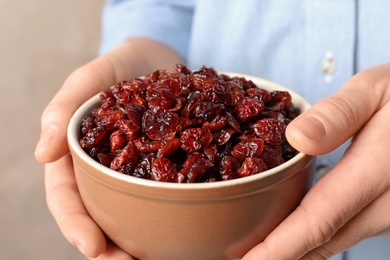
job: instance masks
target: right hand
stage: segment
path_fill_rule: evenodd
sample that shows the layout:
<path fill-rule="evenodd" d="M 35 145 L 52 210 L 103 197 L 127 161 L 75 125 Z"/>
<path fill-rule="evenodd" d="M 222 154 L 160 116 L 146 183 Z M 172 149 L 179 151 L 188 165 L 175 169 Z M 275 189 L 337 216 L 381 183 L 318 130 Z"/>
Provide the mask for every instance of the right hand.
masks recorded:
<path fill-rule="evenodd" d="M 35 155 L 38 162 L 45 163 L 45 182 L 46 198 L 49 209 L 66 239 L 88 258 L 107 259 L 134 259 L 107 240 L 102 231 L 89 215 L 82 201 L 78 190 L 71 158 L 68 148 L 66 135 L 68 123 L 72 115 L 79 106 L 93 95 L 113 85 L 118 82 L 147 74 L 157 69 L 173 69 L 176 63 L 182 63 L 179 56 L 168 47 L 151 40 L 141 39 L 132 39 L 106 54 L 81 67 L 72 73 L 45 109 L 41 118 L 41 136 L 36 148 Z"/>

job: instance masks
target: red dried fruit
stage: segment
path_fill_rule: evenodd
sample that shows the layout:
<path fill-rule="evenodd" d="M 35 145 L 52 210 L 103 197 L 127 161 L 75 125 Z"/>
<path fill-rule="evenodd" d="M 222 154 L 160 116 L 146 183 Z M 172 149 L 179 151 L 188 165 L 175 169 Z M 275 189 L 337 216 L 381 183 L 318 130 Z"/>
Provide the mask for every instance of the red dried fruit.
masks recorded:
<path fill-rule="evenodd" d="M 175 182 L 176 176 L 177 176 L 177 172 L 176 165 L 172 163 L 169 159 L 165 158 L 158 158 L 153 162 L 152 169 L 152 179 L 157 181 L 168 182 Z"/>
<path fill-rule="evenodd" d="M 286 141 L 281 144 L 282 154 L 284 161 L 287 161 L 294 157 L 298 152 L 295 148 L 294 148 Z"/>
<path fill-rule="evenodd" d="M 291 108 L 291 98 L 292 100 L 290 93 L 286 91 L 273 91 L 271 92 L 270 93 L 271 97 L 270 108 L 273 110 L 280 111 L 284 110 L 289 111 Z"/>
<path fill-rule="evenodd" d="M 279 119 L 269 118 L 263 118 L 258 121 L 252 125 L 252 127 L 255 131 L 257 136 L 263 139 L 266 143 L 273 144 L 281 144 L 284 140 L 285 142 L 285 133 L 286 125 L 278 120 Z"/>
<path fill-rule="evenodd" d="M 211 122 L 207 122 L 204 124 L 209 124 L 209 127 L 211 131 L 219 130 L 225 127 L 227 123 L 227 121 L 226 117 L 219 115 L 217 115 Z"/>
<path fill-rule="evenodd" d="M 238 176 L 243 177 L 250 176 L 267 170 L 267 167 L 263 160 L 259 158 L 254 157 L 250 157 L 250 158 L 245 159 L 241 166 L 237 172 Z"/>
<path fill-rule="evenodd" d="M 144 136 L 133 141 L 139 151 L 142 153 L 153 153 L 158 151 L 163 145 L 163 141 L 151 141 L 146 138 Z"/>
<path fill-rule="evenodd" d="M 192 182 L 210 182 L 233 179 L 255 174 L 276 166 L 294 157 L 298 152 L 286 141 L 284 134 L 285 128 L 297 114 L 292 103 L 290 93 L 283 91 L 270 92 L 259 88 L 251 81 L 241 77 L 230 77 L 226 75 L 220 75 L 212 68 L 202 67 L 199 71 L 191 72 L 185 65 L 178 64 L 175 72 L 157 70 L 144 77 L 121 82 L 103 92 L 100 96 L 102 103 L 82 119 L 80 127 L 80 145 L 89 155 L 102 164 L 114 170 L 140 178 L 169 182 L 185 183 Z"/>
<path fill-rule="evenodd" d="M 122 130 L 115 130 L 110 136 L 111 149 L 109 150 L 112 152 L 114 152 L 122 148 L 127 142 L 128 141 L 125 134 L 124 134 Z"/>
<path fill-rule="evenodd" d="M 228 82 L 227 87 L 227 89 L 225 99 L 225 105 L 231 107 L 241 103 L 245 96 L 245 94 L 243 90 L 237 83 L 233 82 Z"/>
<path fill-rule="evenodd" d="M 236 131 L 240 133 L 241 132 L 241 128 L 239 123 L 238 122 L 231 113 L 227 112 L 226 111 L 226 116 L 228 125 L 229 125 L 235 129 Z"/>
<path fill-rule="evenodd" d="M 141 131 L 140 127 L 133 123 L 132 121 L 124 119 L 119 119 L 121 120 L 116 121 L 115 126 L 119 129 L 127 136 L 128 140 L 133 140 L 139 136 Z"/>
<path fill-rule="evenodd" d="M 222 177 L 223 180 L 228 180 L 237 178 L 238 176 L 237 172 L 240 167 L 240 162 L 238 159 L 231 156 L 226 156 L 221 159 L 220 168 L 220 173 Z"/>
<path fill-rule="evenodd" d="M 235 106 L 235 110 L 237 118 L 243 122 L 246 122 L 251 119 L 258 117 L 263 110 L 264 108 L 264 103 L 261 101 L 255 100 L 251 98 L 247 97 L 242 101 Z"/>
<path fill-rule="evenodd" d="M 151 155 L 147 155 L 143 157 L 136 166 L 132 175 L 132 176 L 145 179 L 151 179 L 152 165 L 153 161 L 153 157 Z"/>
<path fill-rule="evenodd" d="M 268 104 L 271 100 L 271 94 L 267 91 L 263 89 L 259 88 L 250 88 L 246 90 L 247 95 L 253 99 L 261 101 L 265 104 Z"/>
<path fill-rule="evenodd" d="M 263 151 L 261 155 L 261 157 L 268 168 L 273 168 L 283 163 L 284 161 L 284 159 L 282 153 L 282 148 L 279 146 L 265 146 Z"/>
<path fill-rule="evenodd" d="M 109 109 L 103 116 L 97 118 L 95 121 L 96 121 L 96 125 L 100 126 L 104 126 L 108 129 L 113 129 L 113 127 L 117 121 L 122 120 L 125 118 L 125 114 L 124 113 L 122 110 L 113 110 Z"/>
<path fill-rule="evenodd" d="M 217 146 L 215 145 L 211 145 L 206 147 L 203 149 L 203 152 L 206 158 L 212 162 L 215 162 L 217 157 L 217 151 L 218 153 Z"/>
<path fill-rule="evenodd" d="M 202 97 L 199 91 L 195 91 L 188 94 L 187 101 L 181 113 L 183 116 L 188 118 L 192 110 L 197 104 L 199 102 L 202 100 Z"/>
<path fill-rule="evenodd" d="M 146 111 L 143 116 L 142 125 L 142 130 L 150 139 L 154 140 L 158 140 L 162 139 L 172 133 L 176 131 L 176 126 L 179 120 L 179 116 L 176 113 L 168 111 L 161 107 L 155 107 Z"/>
<path fill-rule="evenodd" d="M 203 158 L 204 158 L 202 154 L 197 152 L 195 152 L 189 155 L 188 156 L 182 166 L 183 166 L 184 169 L 189 169 L 189 168 L 194 162 L 199 160 Z"/>
<path fill-rule="evenodd" d="M 226 144 L 230 139 L 235 132 L 236 134 L 236 130 L 232 128 L 225 128 L 227 129 L 223 129 L 216 133 L 215 137 L 214 135 L 214 140 L 218 146 L 220 146 Z"/>
<path fill-rule="evenodd" d="M 225 107 L 221 104 L 215 104 L 211 102 L 205 101 L 199 101 L 195 106 L 190 115 L 190 117 L 194 124 L 199 125 L 203 124 L 205 122 L 210 122 L 218 115 L 223 112 L 224 108 Z"/>
<path fill-rule="evenodd" d="M 196 161 L 188 168 L 187 173 L 187 182 L 191 183 L 200 182 L 201 179 L 208 174 L 210 174 L 214 165 L 212 162 L 206 159 L 202 158 L 202 159 Z"/>
<path fill-rule="evenodd" d="M 165 141 L 164 142 L 159 150 L 158 149 L 157 157 L 166 157 L 173 153 L 179 148 L 180 144 L 180 140 L 177 138 L 173 138 Z"/>
<path fill-rule="evenodd" d="M 259 157 L 263 151 L 264 147 L 264 143 L 263 139 L 259 138 L 252 138 L 247 140 L 239 142 L 239 143 L 235 145 L 231 153 L 233 157 L 234 157 L 241 160 L 242 161 L 249 157 Z"/>
<path fill-rule="evenodd" d="M 189 154 L 202 149 L 202 129 L 200 128 L 190 128 L 185 130 L 184 130 L 180 138 L 181 146 L 182 149 Z"/>
<path fill-rule="evenodd" d="M 97 156 L 99 160 L 99 162 L 103 165 L 107 167 L 110 167 L 111 162 L 111 158 L 106 154 L 102 153 L 98 153 Z"/>
<path fill-rule="evenodd" d="M 121 172 L 125 174 L 130 175 L 133 173 L 134 169 L 137 164 L 139 155 L 139 152 L 137 148 L 133 143 L 134 142 L 130 142 L 130 143 L 126 145 L 120 153 L 111 161 L 110 168 L 119 172 Z"/>
<path fill-rule="evenodd" d="M 94 122 L 95 118 L 94 116 L 87 116 L 82 119 L 80 129 L 81 127 L 81 133 L 83 136 L 85 135 L 96 126 Z"/>
<path fill-rule="evenodd" d="M 131 123 L 139 127 L 141 127 L 142 114 L 143 114 L 146 109 L 142 106 L 137 104 L 128 104 L 125 108 L 124 110 L 128 120 L 132 122 Z"/>
<path fill-rule="evenodd" d="M 80 141 L 80 144 L 82 148 L 87 149 L 91 149 L 95 147 L 99 144 L 99 142 L 104 136 L 107 132 L 107 131 L 106 127 L 102 126 L 99 126 L 89 130 Z"/>
<path fill-rule="evenodd" d="M 155 84 L 151 84 L 147 89 L 147 97 L 146 99 L 148 103 L 149 108 L 155 107 L 156 106 L 160 106 L 166 109 L 170 108 L 173 103 L 174 103 L 174 97 L 171 88 L 167 86 L 159 85 Z"/>

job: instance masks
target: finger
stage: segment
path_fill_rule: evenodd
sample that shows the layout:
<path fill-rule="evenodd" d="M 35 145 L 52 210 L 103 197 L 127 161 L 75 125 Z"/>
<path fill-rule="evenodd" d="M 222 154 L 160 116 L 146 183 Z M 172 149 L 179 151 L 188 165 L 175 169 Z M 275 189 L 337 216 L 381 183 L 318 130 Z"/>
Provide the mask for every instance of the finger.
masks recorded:
<path fill-rule="evenodd" d="M 252 249 L 243 259 L 273 259 L 277 260 L 282 259 L 298 259 L 310 251 L 319 247 L 330 240 L 338 230 L 363 208 L 369 204 L 372 198 L 367 198 L 367 196 L 354 196 L 359 185 L 352 185 L 341 178 L 333 178 L 336 180 L 329 180 L 329 175 L 324 176 L 316 186 L 306 196 L 299 207 L 289 216 L 261 243 Z M 345 202 L 345 197 L 349 197 L 352 201 Z M 336 181 L 341 187 L 334 186 Z M 353 206 L 354 205 L 359 205 L 359 207 Z"/>
<path fill-rule="evenodd" d="M 120 249 L 110 242 L 107 245 L 106 250 L 104 253 L 95 258 L 89 258 L 92 260 L 134 260 L 136 259 L 132 257 Z"/>
<path fill-rule="evenodd" d="M 115 76 L 113 63 L 107 61 L 107 57 L 101 57 L 78 69 L 69 76 L 59 91 L 45 109 L 41 118 L 41 136 L 35 152 L 36 159 L 41 162 L 48 162 L 56 160 L 68 152 L 66 141 L 66 129 L 69 120 L 74 111 L 86 100 L 93 95 L 99 92 L 100 90 L 109 86 L 115 82 L 114 78 Z"/>
<path fill-rule="evenodd" d="M 75 110 L 84 102 L 89 98 L 100 91 L 109 87 L 120 81 L 126 80 L 147 74 L 156 69 L 160 69 L 167 68 L 172 69 L 176 63 L 180 63 L 181 59 L 175 52 L 166 46 L 151 40 L 143 39 L 133 39 L 124 43 L 120 46 L 105 55 L 94 60 L 78 69 L 69 76 L 59 91 L 43 112 L 41 119 L 41 137 L 36 147 L 35 156 L 39 162 L 51 162 L 56 160 L 68 152 L 66 141 L 66 128 L 71 117 Z"/>
<path fill-rule="evenodd" d="M 390 227 L 390 222 L 388 216 L 390 216 L 390 191 L 388 191 L 375 200 L 356 216 L 353 218 L 334 235 L 330 241 L 315 249 L 304 256 L 303 259 L 326 259 L 351 247 L 366 238 L 372 237 L 381 234 L 386 235 Z"/>
<path fill-rule="evenodd" d="M 298 259 L 307 253 L 327 243 L 345 225 L 372 202 L 390 189 L 389 167 L 388 163 L 390 140 L 386 138 L 390 123 L 390 103 L 384 106 L 382 110 L 377 112 L 360 132 L 337 165 L 310 190 L 302 201 L 299 207 L 268 236 L 264 241 L 249 252 L 245 259 Z M 382 222 L 378 222 L 371 232 L 377 232 L 389 223 L 382 219 Z M 383 215 L 380 211 L 376 213 L 384 217 L 389 215 Z M 360 235 L 368 235 L 366 231 Z M 357 240 L 351 239 L 350 244 Z M 378 149 L 381 145 L 385 149 Z"/>
<path fill-rule="evenodd" d="M 300 151 L 309 154 L 317 155 L 329 152 L 333 150 L 342 144 L 361 128 L 378 109 L 385 104 L 385 101 L 390 99 L 390 91 L 386 84 L 390 79 L 387 72 L 390 71 L 390 64 L 386 64 L 378 67 L 371 68 L 356 75 L 351 79 L 337 92 L 314 105 L 310 109 L 303 113 L 290 123 L 286 130 L 286 136 L 291 145 Z"/>
<path fill-rule="evenodd" d="M 368 176 L 360 179 L 362 184 L 369 189 L 362 193 L 362 188 L 356 189 L 355 193 L 361 193 L 361 196 L 374 197 L 379 196 L 353 218 L 334 235 L 331 240 L 307 255 L 311 257 L 317 255 L 328 257 L 334 254 L 342 251 L 350 247 L 360 241 L 371 236 L 389 234 L 390 224 L 390 202 L 390 174 L 388 162 L 390 141 L 387 137 L 390 126 L 390 103 L 387 103 L 382 109 L 375 114 L 355 139 L 346 155 L 350 157 L 353 162 L 360 168 L 364 169 L 360 174 Z M 359 176 L 352 174 L 351 180 Z M 380 149 L 381 145 L 385 149 Z"/>
<path fill-rule="evenodd" d="M 49 209 L 65 237 L 71 244 L 75 246 L 85 255 L 91 257 L 96 257 L 105 251 L 106 247 L 106 242 L 104 234 L 97 225 L 90 217 L 87 212 L 80 197 L 73 170 L 73 167 L 70 155 L 66 155 L 58 161 L 45 165 L 45 182 L 46 198 Z"/>

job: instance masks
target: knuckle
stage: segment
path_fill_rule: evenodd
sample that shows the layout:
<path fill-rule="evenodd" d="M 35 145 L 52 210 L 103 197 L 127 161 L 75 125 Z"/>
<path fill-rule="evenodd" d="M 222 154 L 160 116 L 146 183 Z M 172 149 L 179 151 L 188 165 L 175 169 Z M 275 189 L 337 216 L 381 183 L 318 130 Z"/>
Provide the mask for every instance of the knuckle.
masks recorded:
<path fill-rule="evenodd" d="M 62 105 L 60 101 L 56 100 L 52 100 L 46 107 L 43 112 L 41 116 L 41 121 L 42 125 L 47 125 L 45 126 L 52 124 L 53 121 L 57 121 L 58 117 L 58 115 L 61 110 Z"/>
<path fill-rule="evenodd" d="M 336 254 L 337 253 L 328 248 L 324 245 L 324 246 L 319 247 L 307 254 L 303 259 L 310 260 L 323 260 L 328 259 L 332 256 Z"/>
<path fill-rule="evenodd" d="M 314 214 L 308 209 L 301 205 L 299 209 L 304 216 L 304 219 L 307 219 L 307 231 L 309 247 L 312 248 L 317 248 L 321 246 L 330 240 L 336 232 L 338 228 L 338 222 L 337 218 L 332 219 L 323 219 L 318 217 Z"/>
<path fill-rule="evenodd" d="M 311 240 L 311 244 L 313 248 L 316 248 L 322 245 L 330 240 L 335 233 L 336 231 L 332 224 L 325 220 L 319 220 L 321 221 L 316 221 L 312 222 L 311 226 L 311 232 L 310 236 Z"/>

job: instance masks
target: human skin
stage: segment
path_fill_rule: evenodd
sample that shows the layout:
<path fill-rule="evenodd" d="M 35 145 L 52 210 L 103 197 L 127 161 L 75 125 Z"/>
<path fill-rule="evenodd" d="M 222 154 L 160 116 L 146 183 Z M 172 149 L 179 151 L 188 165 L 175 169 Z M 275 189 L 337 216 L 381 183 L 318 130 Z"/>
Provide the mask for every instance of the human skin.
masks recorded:
<path fill-rule="evenodd" d="M 66 239 L 86 256 L 91 259 L 134 259 L 112 244 L 107 242 L 104 234 L 88 214 L 81 200 L 75 179 L 72 163 L 67 144 L 66 131 L 69 120 L 76 109 L 89 98 L 95 94 L 118 82 L 147 74 L 158 69 L 166 68 L 172 71 L 177 63 L 183 63 L 180 57 L 168 47 L 154 41 L 146 39 L 134 39 L 128 41 L 105 55 L 99 57 L 74 71 L 66 80 L 60 89 L 45 109 L 41 118 L 41 138 L 36 146 L 35 156 L 38 161 L 45 164 L 45 187 L 47 204 L 49 209 Z"/>
<path fill-rule="evenodd" d="M 297 149 L 306 153 L 317 155 L 330 152 L 352 136 L 352 143 L 334 168 L 329 172 L 314 185 L 294 212 L 287 218 L 260 244 L 251 250 L 243 259 L 326 259 L 349 248 L 365 238 L 381 235 L 390 235 L 390 140 L 389 136 L 390 122 L 390 63 L 370 68 L 359 73 L 353 77 L 336 93 L 321 101 L 290 123 L 286 130 L 288 141 Z"/>
<path fill-rule="evenodd" d="M 366 238 L 378 235 L 390 235 L 390 165 L 390 139 L 387 134 L 390 127 L 390 63 L 370 68 L 355 75 L 336 93 L 320 101 L 289 124 L 285 134 L 290 142 L 296 149 L 308 154 L 319 155 L 332 151 L 352 136 L 352 143 L 336 166 L 312 187 L 295 211 L 284 221 L 261 243 L 248 252 L 243 259 L 325 259 L 348 248 Z M 89 216 L 81 200 L 77 187 L 70 155 L 67 147 L 66 132 L 68 121 L 75 110 L 90 97 L 109 86 L 123 80 L 143 75 L 161 68 L 173 69 L 176 63 L 183 63 L 179 56 L 169 48 L 152 40 L 142 39 L 132 39 L 112 51 L 94 60 L 78 69 L 69 76 L 61 88 L 43 112 L 41 120 L 42 135 L 35 152 L 36 159 L 45 165 L 45 185 L 47 204 L 61 231 L 69 242 L 90 259 L 134 259 L 106 240 L 103 233 Z"/>

